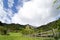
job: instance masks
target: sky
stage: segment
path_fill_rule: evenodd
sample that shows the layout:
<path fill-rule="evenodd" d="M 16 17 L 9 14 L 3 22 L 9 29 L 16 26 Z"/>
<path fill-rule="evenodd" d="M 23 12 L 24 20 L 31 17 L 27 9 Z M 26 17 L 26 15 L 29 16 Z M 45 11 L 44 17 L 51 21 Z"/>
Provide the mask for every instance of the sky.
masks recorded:
<path fill-rule="evenodd" d="M 60 4 L 60 0 L 57 0 L 55 4 L 52 3 L 56 0 L 0 0 L 0 21 L 4 23 L 11 24 L 9 23 L 13 23 L 18 24 L 16 23 L 24 25 L 28 24 L 36 27 L 43 25 L 45 25 L 53 21 L 57 20 L 60 16 L 60 9 L 57 9 L 57 8 Z"/>

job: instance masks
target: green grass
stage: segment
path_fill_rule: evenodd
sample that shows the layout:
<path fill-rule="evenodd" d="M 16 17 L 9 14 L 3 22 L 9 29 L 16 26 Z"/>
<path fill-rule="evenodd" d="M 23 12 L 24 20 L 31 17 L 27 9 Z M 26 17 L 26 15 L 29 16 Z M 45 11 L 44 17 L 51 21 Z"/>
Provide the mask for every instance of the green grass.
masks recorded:
<path fill-rule="evenodd" d="M 0 35 L 0 40 L 54 40 L 46 37 L 45 38 L 41 37 L 31 37 L 25 36 L 20 33 L 10 33 L 10 35 Z"/>

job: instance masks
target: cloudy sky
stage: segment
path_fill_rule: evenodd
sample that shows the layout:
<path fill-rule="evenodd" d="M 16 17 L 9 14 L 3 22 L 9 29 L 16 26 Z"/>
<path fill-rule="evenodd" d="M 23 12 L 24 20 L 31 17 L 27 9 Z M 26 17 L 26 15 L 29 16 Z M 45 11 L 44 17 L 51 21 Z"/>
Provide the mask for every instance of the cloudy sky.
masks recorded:
<path fill-rule="evenodd" d="M 9 23 L 7 24 L 12 23 L 17 23 L 25 25 L 25 24 L 29 24 L 35 26 L 39 26 L 44 25 L 50 22 L 57 20 L 60 16 L 60 9 L 57 9 L 58 5 L 60 5 L 60 0 L 57 0 L 57 1 L 54 5 L 53 3 L 55 0 L 0 0 L 0 21 L 2 21 L 4 23 Z"/>

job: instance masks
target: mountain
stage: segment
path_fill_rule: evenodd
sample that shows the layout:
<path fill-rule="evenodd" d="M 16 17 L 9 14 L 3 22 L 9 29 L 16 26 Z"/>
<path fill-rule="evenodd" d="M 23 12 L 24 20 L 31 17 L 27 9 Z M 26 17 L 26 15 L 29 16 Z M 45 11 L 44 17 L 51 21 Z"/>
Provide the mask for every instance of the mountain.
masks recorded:
<path fill-rule="evenodd" d="M 0 22 L 0 29 L 5 30 L 3 29 L 15 31 L 16 30 L 22 30 L 27 28 L 32 29 L 33 29 L 33 26 L 29 25 L 30 24 L 24 25 L 17 24 L 11 23 L 13 24 L 8 24 Z"/>
<path fill-rule="evenodd" d="M 39 30 L 48 31 L 49 30 L 56 29 L 60 29 L 60 19 L 57 20 L 52 22 L 51 22 L 46 25 L 43 25 L 39 27 L 36 28 Z"/>
<path fill-rule="evenodd" d="M 32 26 L 28 24 L 26 25 L 14 24 L 15 23 L 9 24 L 8 24 L 0 22 L 0 31 L 2 29 L 11 30 L 15 31 L 16 30 L 21 30 L 19 31 L 26 29 L 31 29 L 35 31 L 36 32 L 41 32 L 41 30 L 44 31 L 52 30 L 53 29 L 58 29 L 56 28 L 60 29 L 60 19 L 57 20 L 52 22 L 51 22 L 46 25 L 43 25 L 39 27 L 35 28 Z"/>

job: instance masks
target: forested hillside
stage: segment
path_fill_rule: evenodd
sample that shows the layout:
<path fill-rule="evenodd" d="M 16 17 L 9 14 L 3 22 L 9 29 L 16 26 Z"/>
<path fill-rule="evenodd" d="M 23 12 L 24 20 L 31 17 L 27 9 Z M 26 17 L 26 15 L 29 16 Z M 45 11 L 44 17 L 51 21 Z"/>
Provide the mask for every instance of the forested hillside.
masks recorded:
<path fill-rule="evenodd" d="M 46 25 L 42 25 L 42 26 L 36 28 L 28 24 L 26 25 L 14 24 L 15 23 L 9 24 L 8 24 L 0 22 L 0 35 L 11 35 L 8 33 L 20 33 L 24 35 L 28 35 L 34 37 L 52 37 L 57 40 L 60 38 L 60 19 L 57 20 L 52 22 L 51 22 Z"/>
<path fill-rule="evenodd" d="M 43 25 L 37 28 L 37 29 L 41 30 L 46 31 L 54 29 L 60 29 L 60 19 L 58 19 L 58 20 L 51 22 L 46 25 Z"/>
<path fill-rule="evenodd" d="M 15 23 L 9 24 L 8 24 L 0 22 L 0 33 L 3 29 L 4 30 L 11 32 L 13 31 L 14 32 L 18 32 L 19 31 L 20 32 L 24 30 L 27 31 L 25 30 L 31 31 L 32 30 L 36 33 L 37 32 L 38 33 L 48 31 L 54 29 L 60 29 L 60 19 L 57 20 L 52 22 L 47 24 L 48 25 L 43 25 L 39 27 L 35 28 L 32 26 L 28 24 L 26 25 L 14 24 Z"/>

